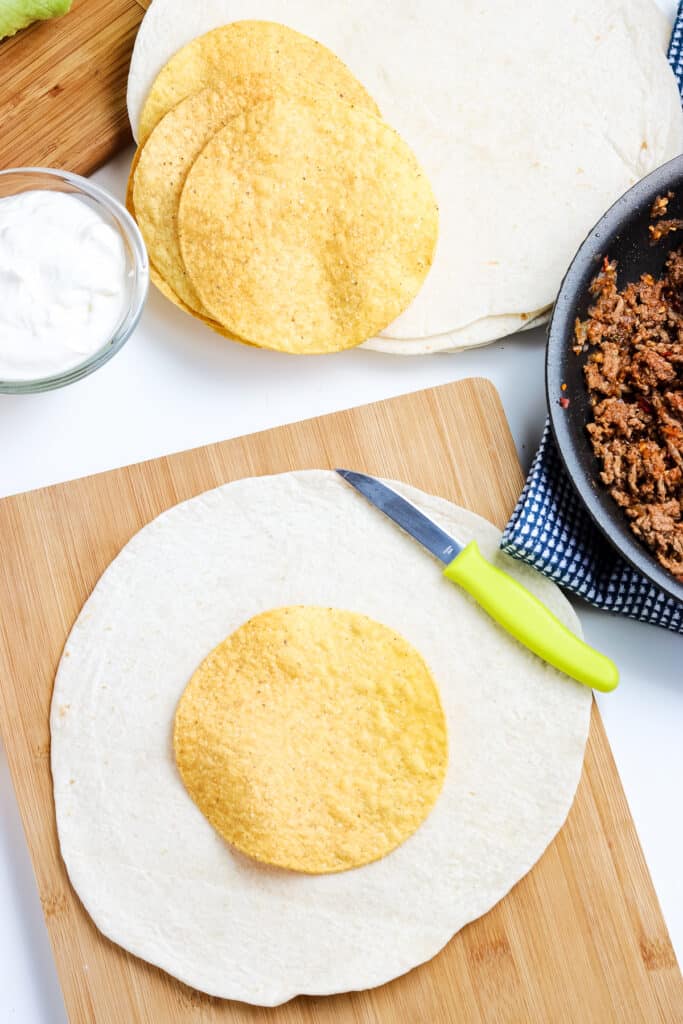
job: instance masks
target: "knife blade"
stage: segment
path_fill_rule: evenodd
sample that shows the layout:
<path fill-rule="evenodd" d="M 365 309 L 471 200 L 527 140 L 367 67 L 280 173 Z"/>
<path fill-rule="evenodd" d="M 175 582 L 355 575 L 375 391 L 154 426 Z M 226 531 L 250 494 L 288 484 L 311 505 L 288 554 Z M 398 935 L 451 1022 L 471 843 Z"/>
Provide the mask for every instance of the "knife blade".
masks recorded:
<path fill-rule="evenodd" d="M 416 540 L 446 567 L 443 571 L 446 578 L 465 589 L 491 617 L 527 648 L 553 666 L 584 685 L 605 692 L 615 689 L 620 679 L 617 668 L 612 660 L 588 645 L 570 630 L 537 598 L 515 579 L 482 556 L 475 540 L 465 545 L 445 531 L 411 503 L 381 481 L 369 475 L 344 469 L 336 469 L 338 474 L 407 534 Z"/>

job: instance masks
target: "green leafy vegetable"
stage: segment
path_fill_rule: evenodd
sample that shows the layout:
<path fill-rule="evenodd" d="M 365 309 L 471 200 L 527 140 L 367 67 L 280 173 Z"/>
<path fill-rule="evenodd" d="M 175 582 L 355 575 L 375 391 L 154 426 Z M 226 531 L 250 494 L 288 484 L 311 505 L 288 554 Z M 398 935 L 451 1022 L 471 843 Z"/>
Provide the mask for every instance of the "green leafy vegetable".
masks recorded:
<path fill-rule="evenodd" d="M 33 22 L 63 15 L 68 12 L 71 6 L 72 0 L 4 0 L 0 6 L 0 39 L 13 35 Z"/>

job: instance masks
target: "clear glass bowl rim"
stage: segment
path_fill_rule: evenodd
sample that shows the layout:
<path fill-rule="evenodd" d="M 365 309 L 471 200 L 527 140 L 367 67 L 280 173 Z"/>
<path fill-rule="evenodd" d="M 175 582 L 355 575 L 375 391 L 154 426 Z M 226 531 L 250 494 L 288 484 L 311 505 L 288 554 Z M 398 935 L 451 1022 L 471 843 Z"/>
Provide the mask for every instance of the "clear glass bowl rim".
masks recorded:
<path fill-rule="evenodd" d="M 143 310 L 149 287 L 149 263 L 146 248 L 137 224 L 123 205 L 111 194 L 86 178 L 69 171 L 42 167 L 20 167 L 0 170 L 0 179 L 15 176 L 29 175 L 46 177 L 70 186 L 72 192 L 80 192 L 105 209 L 117 222 L 133 255 L 134 278 L 129 306 L 117 330 L 105 343 L 80 364 L 60 373 L 31 380 L 0 380 L 0 394 L 16 394 L 37 393 L 62 387 L 81 379 L 98 369 L 111 359 L 125 344 L 137 326 Z"/>

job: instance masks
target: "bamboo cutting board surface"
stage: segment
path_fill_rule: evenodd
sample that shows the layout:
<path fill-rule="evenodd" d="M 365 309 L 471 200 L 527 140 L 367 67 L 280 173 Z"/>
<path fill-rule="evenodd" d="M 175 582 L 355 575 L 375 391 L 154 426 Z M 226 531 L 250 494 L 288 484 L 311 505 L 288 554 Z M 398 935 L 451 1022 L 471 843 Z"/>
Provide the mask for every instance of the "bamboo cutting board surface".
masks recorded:
<path fill-rule="evenodd" d="M 59 853 L 51 792 L 48 716 L 53 679 L 67 633 L 97 578 L 134 532 L 164 509 L 203 490 L 245 475 L 344 465 L 403 480 L 467 506 L 503 526 L 524 481 L 500 401 L 489 381 L 470 380 L 219 444 L 7 499 L 0 503 L 3 571 L 0 581 L 0 723 L 70 1019 L 75 1024 L 445 1024 L 617 1023 L 683 1022 L 683 984 L 596 708 L 581 783 L 566 825 L 534 869 L 486 916 L 467 927 L 430 963 L 377 990 L 327 998 L 300 998 L 273 1011 L 205 997 L 111 944 L 96 931 L 70 887 Z"/>
<path fill-rule="evenodd" d="M 0 44 L 0 169 L 23 166 L 47 166 L 88 174 L 112 157 L 131 139 L 125 100 L 129 62 L 138 26 L 151 0 L 74 0 L 71 11 L 61 18 L 35 24 Z"/>

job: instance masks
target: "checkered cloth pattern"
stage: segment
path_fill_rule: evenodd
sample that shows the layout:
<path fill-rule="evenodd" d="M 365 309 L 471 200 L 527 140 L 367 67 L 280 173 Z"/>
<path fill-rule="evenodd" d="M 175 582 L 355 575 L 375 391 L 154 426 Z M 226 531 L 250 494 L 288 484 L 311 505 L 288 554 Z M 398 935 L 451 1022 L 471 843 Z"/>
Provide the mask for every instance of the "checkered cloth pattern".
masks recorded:
<path fill-rule="evenodd" d="M 596 607 L 683 633 L 683 605 L 656 588 L 619 556 L 592 522 L 564 469 L 548 423 L 520 498 L 502 537 L 501 548 L 509 554 L 531 565 L 565 589 L 579 596 Z M 679 6 L 669 49 L 669 59 L 683 97 L 683 1 Z"/>
<path fill-rule="evenodd" d="M 679 86 L 682 95 L 683 97 L 683 2 L 679 3 L 678 11 L 670 42 L 668 57 L 671 66 Z"/>

